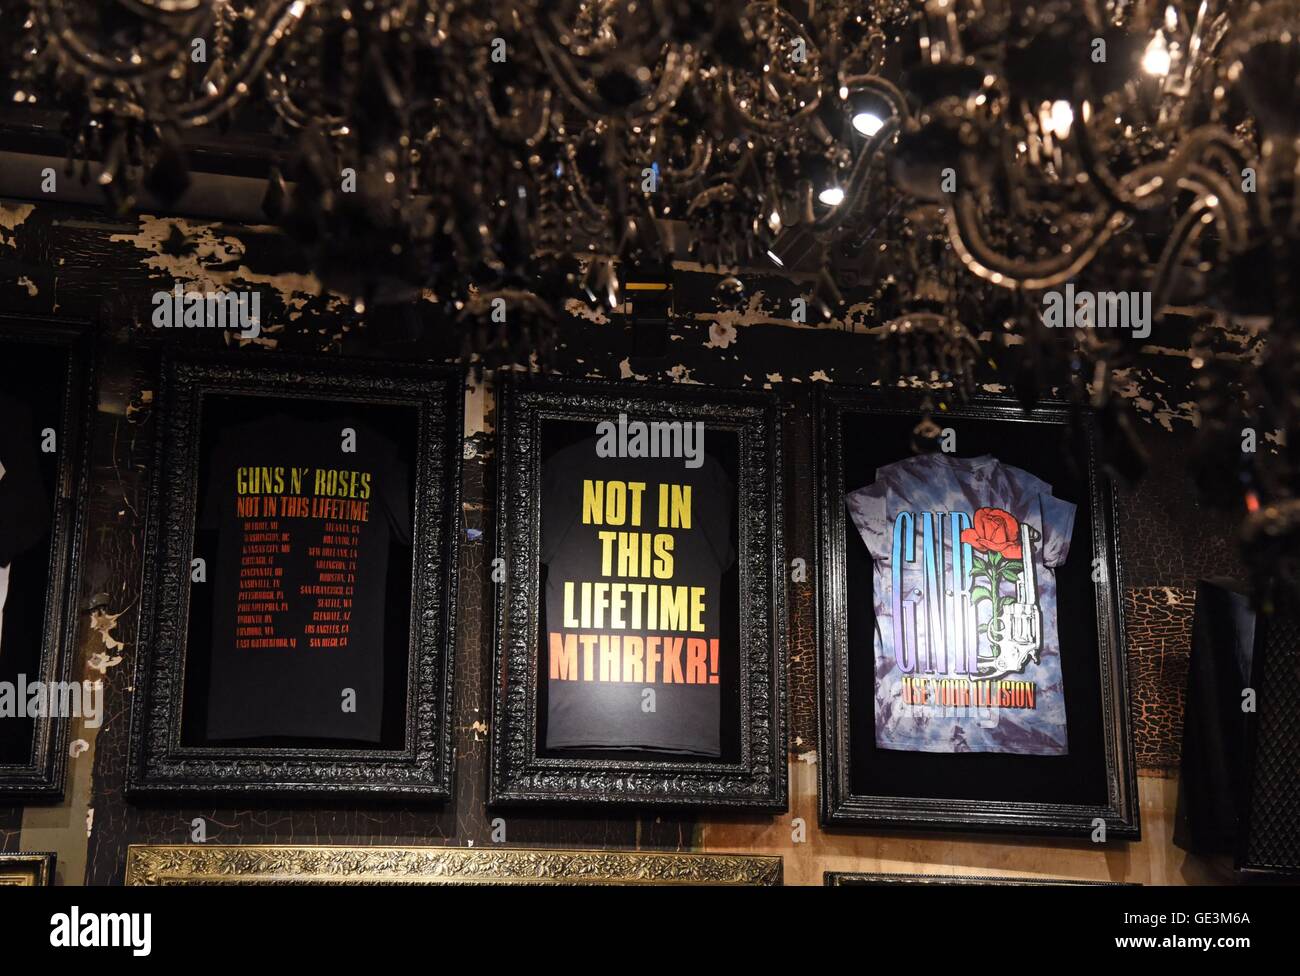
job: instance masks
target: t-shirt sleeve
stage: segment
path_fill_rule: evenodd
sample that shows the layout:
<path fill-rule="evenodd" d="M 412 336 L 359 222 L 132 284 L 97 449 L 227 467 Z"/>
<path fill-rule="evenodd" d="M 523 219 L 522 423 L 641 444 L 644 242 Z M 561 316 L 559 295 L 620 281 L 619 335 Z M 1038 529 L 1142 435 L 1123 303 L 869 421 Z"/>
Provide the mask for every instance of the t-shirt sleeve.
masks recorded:
<path fill-rule="evenodd" d="M 882 484 L 878 481 L 849 493 L 844 497 L 849 516 L 863 541 L 874 559 L 885 559 L 887 545 L 886 532 L 886 511 L 884 493 Z"/>
<path fill-rule="evenodd" d="M 1039 494 L 1038 499 L 1040 507 L 1043 530 L 1042 550 L 1044 566 L 1054 568 L 1062 565 L 1068 557 L 1077 506 L 1048 494 Z"/>
<path fill-rule="evenodd" d="M 1042 530 L 1042 538 L 1036 543 L 1045 566 L 1052 568 L 1062 565 L 1068 557 L 1076 511 L 1075 504 L 1053 497 L 1051 485 L 1026 471 L 1005 464 L 1004 470 L 1017 490 L 1012 513 L 1017 513 L 1036 508 Z"/>

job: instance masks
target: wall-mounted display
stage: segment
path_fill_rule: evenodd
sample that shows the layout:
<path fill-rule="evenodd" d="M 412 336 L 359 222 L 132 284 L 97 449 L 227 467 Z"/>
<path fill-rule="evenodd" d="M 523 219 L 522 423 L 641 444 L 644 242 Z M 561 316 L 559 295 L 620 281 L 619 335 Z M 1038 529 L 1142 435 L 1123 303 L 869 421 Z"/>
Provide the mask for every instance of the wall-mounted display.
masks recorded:
<path fill-rule="evenodd" d="M 127 856 L 126 885 L 332 885 L 661 885 L 778 886 L 782 884 L 782 858 L 775 856 L 628 851 L 429 847 L 355 847 L 280 845 L 130 845 Z"/>
<path fill-rule="evenodd" d="M 490 801 L 743 806 L 783 809 L 786 802 L 782 675 L 784 620 L 778 405 L 773 396 L 685 387 L 645 389 L 601 383 L 508 382 L 501 391 L 497 547 L 499 557 L 497 663 Z"/>
<path fill-rule="evenodd" d="M 0 798 L 58 798 L 63 793 L 68 718 L 92 717 L 97 700 L 94 688 L 70 679 L 77 632 L 76 587 L 81 553 L 88 465 L 89 424 L 94 405 L 93 340 L 87 329 L 61 322 L 0 317 Z"/>
<path fill-rule="evenodd" d="M 159 447 L 147 549 L 157 557 L 146 567 L 143 648 L 134 715 L 131 790 L 137 794 L 192 790 L 393 793 L 446 798 L 451 776 L 449 720 L 462 391 L 460 375 L 385 364 L 199 359 L 167 361 L 158 423 Z"/>
<path fill-rule="evenodd" d="M 1090 834 L 1100 839 L 1138 836 L 1138 821 L 1119 602 L 1121 586 L 1112 492 L 1097 463 L 1088 417 L 1056 404 L 1026 412 L 1005 400 L 983 399 L 929 416 L 917 400 L 839 388 L 823 392 L 820 409 L 821 679 L 821 812 L 825 823 Z"/>

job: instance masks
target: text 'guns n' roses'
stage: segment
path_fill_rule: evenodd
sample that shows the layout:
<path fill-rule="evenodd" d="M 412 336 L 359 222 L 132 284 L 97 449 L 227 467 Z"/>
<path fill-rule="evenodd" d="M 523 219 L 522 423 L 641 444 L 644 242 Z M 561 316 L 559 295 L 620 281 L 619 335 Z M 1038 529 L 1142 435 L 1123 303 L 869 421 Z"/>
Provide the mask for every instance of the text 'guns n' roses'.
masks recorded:
<path fill-rule="evenodd" d="M 351 621 L 358 566 L 361 526 L 370 520 L 372 472 L 289 466 L 241 466 L 235 470 L 236 514 L 241 526 L 238 591 L 236 598 L 235 647 L 242 650 L 347 649 L 351 639 Z M 309 561 L 307 576 L 286 587 L 286 564 L 292 564 L 301 549 Z M 284 629 L 296 601 L 303 601 L 311 617 L 299 632 Z"/>

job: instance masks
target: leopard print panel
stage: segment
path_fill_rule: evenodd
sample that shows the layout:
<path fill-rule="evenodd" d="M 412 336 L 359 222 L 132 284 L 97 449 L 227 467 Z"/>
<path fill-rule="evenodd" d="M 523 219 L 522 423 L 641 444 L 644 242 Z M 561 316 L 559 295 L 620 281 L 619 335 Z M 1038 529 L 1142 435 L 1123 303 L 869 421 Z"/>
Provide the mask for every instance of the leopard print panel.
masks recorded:
<path fill-rule="evenodd" d="M 1188 673 L 1195 590 L 1169 587 L 1137 587 L 1125 592 L 1125 609 L 1133 738 L 1138 768 L 1151 771 L 1174 771 L 1179 765 Z"/>
<path fill-rule="evenodd" d="M 796 758 L 814 753 L 817 748 L 817 696 L 819 692 L 817 676 L 816 622 L 814 618 L 816 611 L 815 591 L 812 583 L 792 583 L 789 592 L 789 633 L 790 652 L 787 691 L 789 704 L 790 746 L 792 756 Z"/>

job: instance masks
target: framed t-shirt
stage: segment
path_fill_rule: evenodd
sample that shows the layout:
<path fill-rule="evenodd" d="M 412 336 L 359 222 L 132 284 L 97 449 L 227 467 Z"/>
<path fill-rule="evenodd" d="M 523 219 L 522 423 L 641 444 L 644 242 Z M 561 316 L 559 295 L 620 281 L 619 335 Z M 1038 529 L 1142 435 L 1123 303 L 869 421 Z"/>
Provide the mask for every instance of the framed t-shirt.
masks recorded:
<path fill-rule="evenodd" d="M 1105 840 L 1138 836 L 1138 811 L 1119 600 L 1121 565 L 1113 492 L 1097 461 L 1088 411 L 1054 402 L 1027 412 L 1016 402 L 993 398 L 927 404 L 914 394 L 835 387 L 818 397 L 821 738 L 819 753 L 821 818 L 826 824 L 1079 834 Z M 932 451 L 917 431 L 942 430 Z"/>
<path fill-rule="evenodd" d="M 77 630 L 77 580 L 84 537 L 89 435 L 95 395 L 93 335 L 88 326 L 51 319 L 0 316 L 0 798 L 54 799 L 62 795 L 69 722 L 85 721 L 93 728 L 103 720 L 103 683 L 76 679 L 69 666 L 75 658 Z"/>
<path fill-rule="evenodd" d="M 148 653 L 133 711 L 130 790 L 138 795 L 190 792 L 341 793 L 446 797 L 451 785 L 450 713 L 462 395 L 460 374 L 401 364 L 245 356 L 169 358 L 159 408 L 160 440 L 147 545 L 157 558 L 146 567 L 142 645 Z"/>
<path fill-rule="evenodd" d="M 778 807 L 785 805 L 781 652 L 784 605 L 779 566 L 781 515 L 777 488 L 779 413 L 771 396 L 692 387 L 642 388 L 629 384 L 510 379 L 500 392 L 497 560 L 498 629 L 490 802 Z"/>

